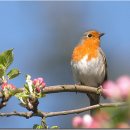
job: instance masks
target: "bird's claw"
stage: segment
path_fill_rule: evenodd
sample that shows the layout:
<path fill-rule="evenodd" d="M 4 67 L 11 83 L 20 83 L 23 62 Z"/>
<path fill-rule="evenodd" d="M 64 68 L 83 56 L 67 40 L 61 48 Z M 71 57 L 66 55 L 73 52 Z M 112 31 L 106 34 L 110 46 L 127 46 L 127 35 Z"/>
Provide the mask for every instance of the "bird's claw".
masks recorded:
<path fill-rule="evenodd" d="M 97 88 L 97 94 L 101 94 L 102 90 L 102 86 L 101 86 Z"/>

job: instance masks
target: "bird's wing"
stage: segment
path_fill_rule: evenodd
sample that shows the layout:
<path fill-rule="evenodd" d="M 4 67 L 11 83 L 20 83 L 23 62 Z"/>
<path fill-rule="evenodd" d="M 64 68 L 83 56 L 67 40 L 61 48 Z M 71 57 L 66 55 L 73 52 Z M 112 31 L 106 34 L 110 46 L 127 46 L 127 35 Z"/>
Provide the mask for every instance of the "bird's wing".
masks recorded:
<path fill-rule="evenodd" d="M 105 66 L 105 76 L 103 82 L 107 80 L 108 76 L 107 71 L 107 63 L 105 54 L 101 48 L 99 48 L 99 50 L 103 58 L 103 59 Z"/>

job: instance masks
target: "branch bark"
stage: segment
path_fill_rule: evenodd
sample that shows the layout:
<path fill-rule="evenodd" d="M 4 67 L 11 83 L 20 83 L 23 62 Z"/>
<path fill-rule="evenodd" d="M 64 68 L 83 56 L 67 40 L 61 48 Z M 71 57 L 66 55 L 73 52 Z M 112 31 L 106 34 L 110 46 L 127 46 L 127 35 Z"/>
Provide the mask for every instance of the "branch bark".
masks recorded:
<path fill-rule="evenodd" d="M 119 107 L 128 105 L 124 102 L 119 102 L 117 103 L 104 103 L 91 106 L 78 109 L 64 111 L 54 112 L 46 112 L 38 111 L 37 113 L 29 112 L 15 112 L 17 111 L 12 112 L 2 113 L 0 111 L 0 116 L 7 116 L 5 117 L 14 116 L 19 116 L 27 118 L 30 118 L 35 116 L 42 117 L 47 117 L 45 118 L 50 117 L 64 115 L 72 114 L 76 114 L 80 113 L 94 109 L 108 107 Z"/>
<path fill-rule="evenodd" d="M 44 88 L 43 93 L 48 94 L 54 93 L 65 92 L 73 92 L 88 93 L 86 92 L 93 93 L 100 93 L 101 91 L 100 87 L 98 88 L 93 87 L 89 86 L 79 85 L 57 85 L 53 86 L 48 86 Z M 24 90 L 24 88 L 17 88 L 15 91 L 15 93 L 23 92 Z M 3 93 L 0 93 L 0 97 L 1 99 L 3 95 L 1 94 Z"/>
<path fill-rule="evenodd" d="M 87 111 L 99 108 L 109 107 L 113 107 L 126 106 L 126 103 L 122 102 L 118 103 L 104 103 L 91 106 L 78 109 L 71 110 L 65 111 L 53 112 L 49 112 L 45 114 L 45 117 L 50 117 L 64 115 L 73 114 L 77 114 Z"/>
<path fill-rule="evenodd" d="M 58 86 L 53 86 L 45 87 L 43 91 L 44 93 L 49 94 L 53 93 L 66 92 L 76 92 L 85 93 L 89 92 L 93 93 L 97 93 L 97 91 L 98 89 L 93 87 L 80 85 L 56 85 Z"/>
<path fill-rule="evenodd" d="M 43 93 L 45 94 L 49 94 L 63 92 L 73 92 L 88 93 L 86 92 L 93 93 L 101 93 L 101 89 L 88 86 L 78 85 L 57 85 L 55 86 L 49 86 L 44 88 Z M 8 100 L 3 102 L 3 99 L 0 104 L 0 109 L 6 106 Z M 15 95 L 17 93 L 19 93 L 24 91 L 24 88 L 18 88 L 14 91 Z M 4 99 L 3 98 L 4 94 L 3 96 L 2 92 L 0 92 L 0 98 Z"/>
<path fill-rule="evenodd" d="M 40 117 L 44 117 L 44 113 L 42 112 L 35 113 L 31 112 L 21 112 L 13 111 L 15 112 L 11 112 L 1 113 L 0 111 L 0 116 L 7 116 L 5 117 L 15 116 L 24 117 L 28 119 L 29 118 L 36 116 Z"/>

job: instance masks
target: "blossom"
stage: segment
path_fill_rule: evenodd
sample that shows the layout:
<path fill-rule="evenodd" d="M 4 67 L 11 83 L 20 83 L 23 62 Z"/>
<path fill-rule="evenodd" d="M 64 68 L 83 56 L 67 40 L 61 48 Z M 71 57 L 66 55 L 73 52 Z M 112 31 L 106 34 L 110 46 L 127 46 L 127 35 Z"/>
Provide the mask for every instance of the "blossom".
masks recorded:
<path fill-rule="evenodd" d="M 15 90 L 16 88 L 13 84 L 3 83 L 1 86 L 2 90 Z"/>
<path fill-rule="evenodd" d="M 94 119 L 93 117 L 88 114 L 84 115 L 83 117 L 77 116 L 73 118 L 73 122 L 72 123 L 75 128 L 101 128 L 100 122 L 99 121 Z"/>
<path fill-rule="evenodd" d="M 122 76 L 118 78 L 116 82 L 121 92 L 121 97 L 123 97 L 123 99 L 127 99 L 129 97 L 130 93 L 130 77 L 126 76 Z"/>
<path fill-rule="evenodd" d="M 107 96 L 108 98 L 115 99 L 120 99 L 121 97 L 121 92 L 118 87 L 116 83 L 112 81 L 106 81 L 103 85 L 103 94 Z"/>
<path fill-rule="evenodd" d="M 88 128 L 92 125 L 93 121 L 93 120 L 92 116 L 89 115 L 87 114 L 83 116 L 83 128 Z"/>
<path fill-rule="evenodd" d="M 74 116 L 72 123 L 75 128 L 81 128 L 83 124 L 83 120 L 80 116 L 76 116 L 75 118 Z"/>
<path fill-rule="evenodd" d="M 130 95 L 130 77 L 128 76 L 123 76 L 119 77 L 114 83 L 114 81 L 110 81 L 110 80 L 105 82 L 103 85 L 103 94 L 112 99 L 120 100 L 124 100 L 128 99 L 128 98 Z"/>
<path fill-rule="evenodd" d="M 91 115 L 87 114 L 82 117 L 78 116 L 77 116 L 73 118 L 73 122 L 72 123 L 75 128 L 104 128 L 108 127 L 109 129 L 109 125 L 108 122 L 110 122 L 110 117 L 107 112 L 103 111 L 101 111 L 97 113 L 92 117 Z"/>
<path fill-rule="evenodd" d="M 43 79 L 44 78 L 38 78 L 33 80 L 33 84 L 35 88 L 35 89 L 38 93 L 42 91 L 40 90 L 44 88 L 46 84 Z"/>

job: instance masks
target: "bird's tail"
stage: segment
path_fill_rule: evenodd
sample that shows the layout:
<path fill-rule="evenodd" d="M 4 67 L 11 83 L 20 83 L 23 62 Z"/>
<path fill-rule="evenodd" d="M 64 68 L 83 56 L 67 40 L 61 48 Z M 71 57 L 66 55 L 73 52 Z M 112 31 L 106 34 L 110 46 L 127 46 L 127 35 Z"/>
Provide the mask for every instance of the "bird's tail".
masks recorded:
<path fill-rule="evenodd" d="M 98 94 L 87 94 L 89 98 L 90 102 L 90 106 L 94 105 L 99 104 L 100 100 L 100 95 Z M 90 114 L 93 115 L 98 111 L 100 111 L 100 109 L 93 109 L 95 110 L 90 110 Z"/>

